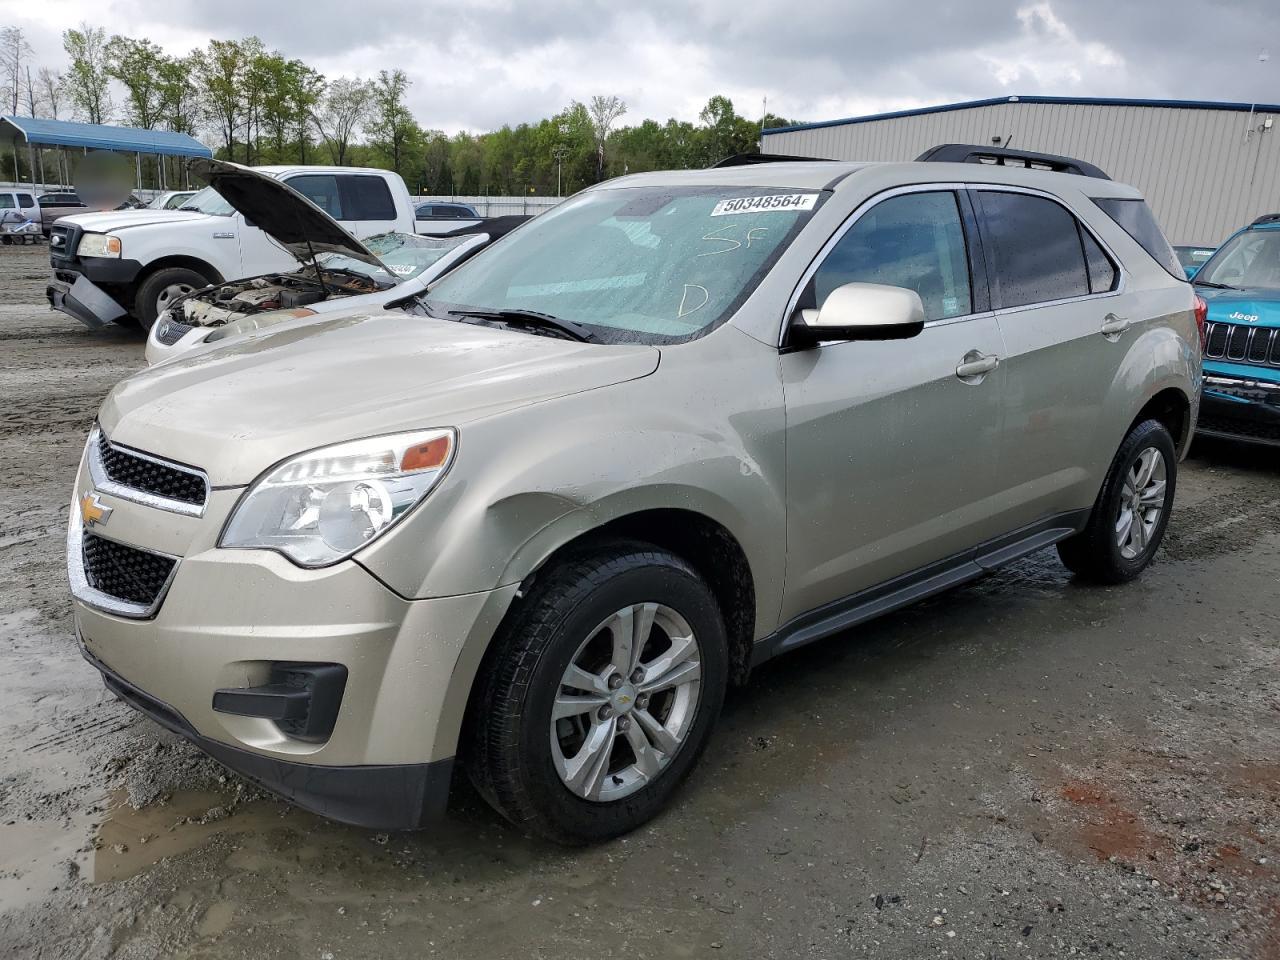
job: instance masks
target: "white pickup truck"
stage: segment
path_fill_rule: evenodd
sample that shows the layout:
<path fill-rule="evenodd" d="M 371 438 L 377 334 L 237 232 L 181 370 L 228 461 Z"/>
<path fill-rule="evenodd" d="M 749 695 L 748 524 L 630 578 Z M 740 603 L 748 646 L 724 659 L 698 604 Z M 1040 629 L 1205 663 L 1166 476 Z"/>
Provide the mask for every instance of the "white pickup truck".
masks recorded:
<path fill-rule="evenodd" d="M 113 322 L 130 325 L 135 320 L 148 330 L 173 300 L 208 285 L 271 272 L 297 269 L 298 259 L 239 212 L 211 187 L 190 198 L 180 209 L 90 213 L 61 217 L 50 229 L 50 258 L 54 276 L 46 290 L 50 306 L 94 328 Z M 360 239 L 390 231 L 415 232 L 415 209 L 402 177 L 390 171 L 365 168 L 309 166 L 265 166 L 253 168 L 288 184 Z"/>

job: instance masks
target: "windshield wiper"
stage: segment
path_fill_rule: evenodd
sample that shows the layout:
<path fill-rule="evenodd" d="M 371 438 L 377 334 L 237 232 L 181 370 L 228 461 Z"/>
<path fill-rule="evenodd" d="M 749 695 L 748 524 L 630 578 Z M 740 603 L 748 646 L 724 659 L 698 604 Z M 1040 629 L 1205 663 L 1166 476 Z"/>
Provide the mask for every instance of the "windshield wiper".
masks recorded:
<path fill-rule="evenodd" d="M 1204 280 L 1192 280 L 1193 286 L 1203 286 L 1215 289 L 1239 290 L 1240 288 L 1227 284 Z"/>
<path fill-rule="evenodd" d="M 598 342 L 597 336 L 579 324 L 537 311 L 517 308 L 509 309 L 462 309 L 449 311 L 452 316 L 471 317 L 483 320 L 499 321 L 510 327 L 555 331 L 569 338 L 583 342 Z"/>

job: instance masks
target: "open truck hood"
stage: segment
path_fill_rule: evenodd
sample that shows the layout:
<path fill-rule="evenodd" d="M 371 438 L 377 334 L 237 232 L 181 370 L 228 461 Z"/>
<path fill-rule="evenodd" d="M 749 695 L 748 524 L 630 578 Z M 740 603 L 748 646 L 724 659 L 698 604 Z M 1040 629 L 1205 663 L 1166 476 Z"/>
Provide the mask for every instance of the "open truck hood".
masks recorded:
<path fill-rule="evenodd" d="M 239 164 L 199 157 L 189 162 L 189 169 L 197 177 L 211 186 L 233 207 L 302 262 L 310 262 L 313 253 L 335 252 L 386 269 L 376 256 L 335 220 L 308 199 L 282 181 Z"/>

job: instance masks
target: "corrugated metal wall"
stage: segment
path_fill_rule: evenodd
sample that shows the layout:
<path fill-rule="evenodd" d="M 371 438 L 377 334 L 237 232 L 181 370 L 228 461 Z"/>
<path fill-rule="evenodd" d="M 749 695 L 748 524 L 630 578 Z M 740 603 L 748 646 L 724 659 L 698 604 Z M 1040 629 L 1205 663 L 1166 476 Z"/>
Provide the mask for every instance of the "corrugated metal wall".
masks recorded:
<path fill-rule="evenodd" d="M 1280 117 L 1271 129 L 1257 130 L 1272 115 L 1242 112 L 1193 108 L 1010 102 L 927 114 L 843 124 L 765 136 L 764 152 L 855 160 L 911 160 L 933 145 L 952 142 L 990 145 L 993 137 L 1012 138 L 1012 147 L 1076 157 L 1097 164 L 1113 178 L 1140 188 L 1173 243 L 1219 243 L 1234 230 L 1264 213 L 1280 212 Z M 1245 139 L 1250 124 L 1255 131 Z"/>

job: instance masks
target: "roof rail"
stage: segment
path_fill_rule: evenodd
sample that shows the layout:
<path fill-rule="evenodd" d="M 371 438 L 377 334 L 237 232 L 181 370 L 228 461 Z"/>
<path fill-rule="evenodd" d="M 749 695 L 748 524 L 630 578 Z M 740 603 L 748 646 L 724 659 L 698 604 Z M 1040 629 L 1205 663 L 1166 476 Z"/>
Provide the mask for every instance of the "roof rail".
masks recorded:
<path fill-rule="evenodd" d="M 1268 213 L 1260 216 L 1253 221 L 1250 226 L 1273 223 L 1280 223 L 1280 213 Z"/>
<path fill-rule="evenodd" d="M 826 158 L 794 156 L 762 153 L 739 153 L 725 158 L 711 165 L 709 169 L 722 168 L 777 162 L 830 162 Z"/>
<path fill-rule="evenodd" d="M 984 163 L 1046 170 L 1108 180 L 1109 176 L 1094 164 L 1068 157 L 1022 150 L 990 146 L 957 144 L 943 144 L 929 149 L 915 159 L 919 162 L 943 162 Z"/>

